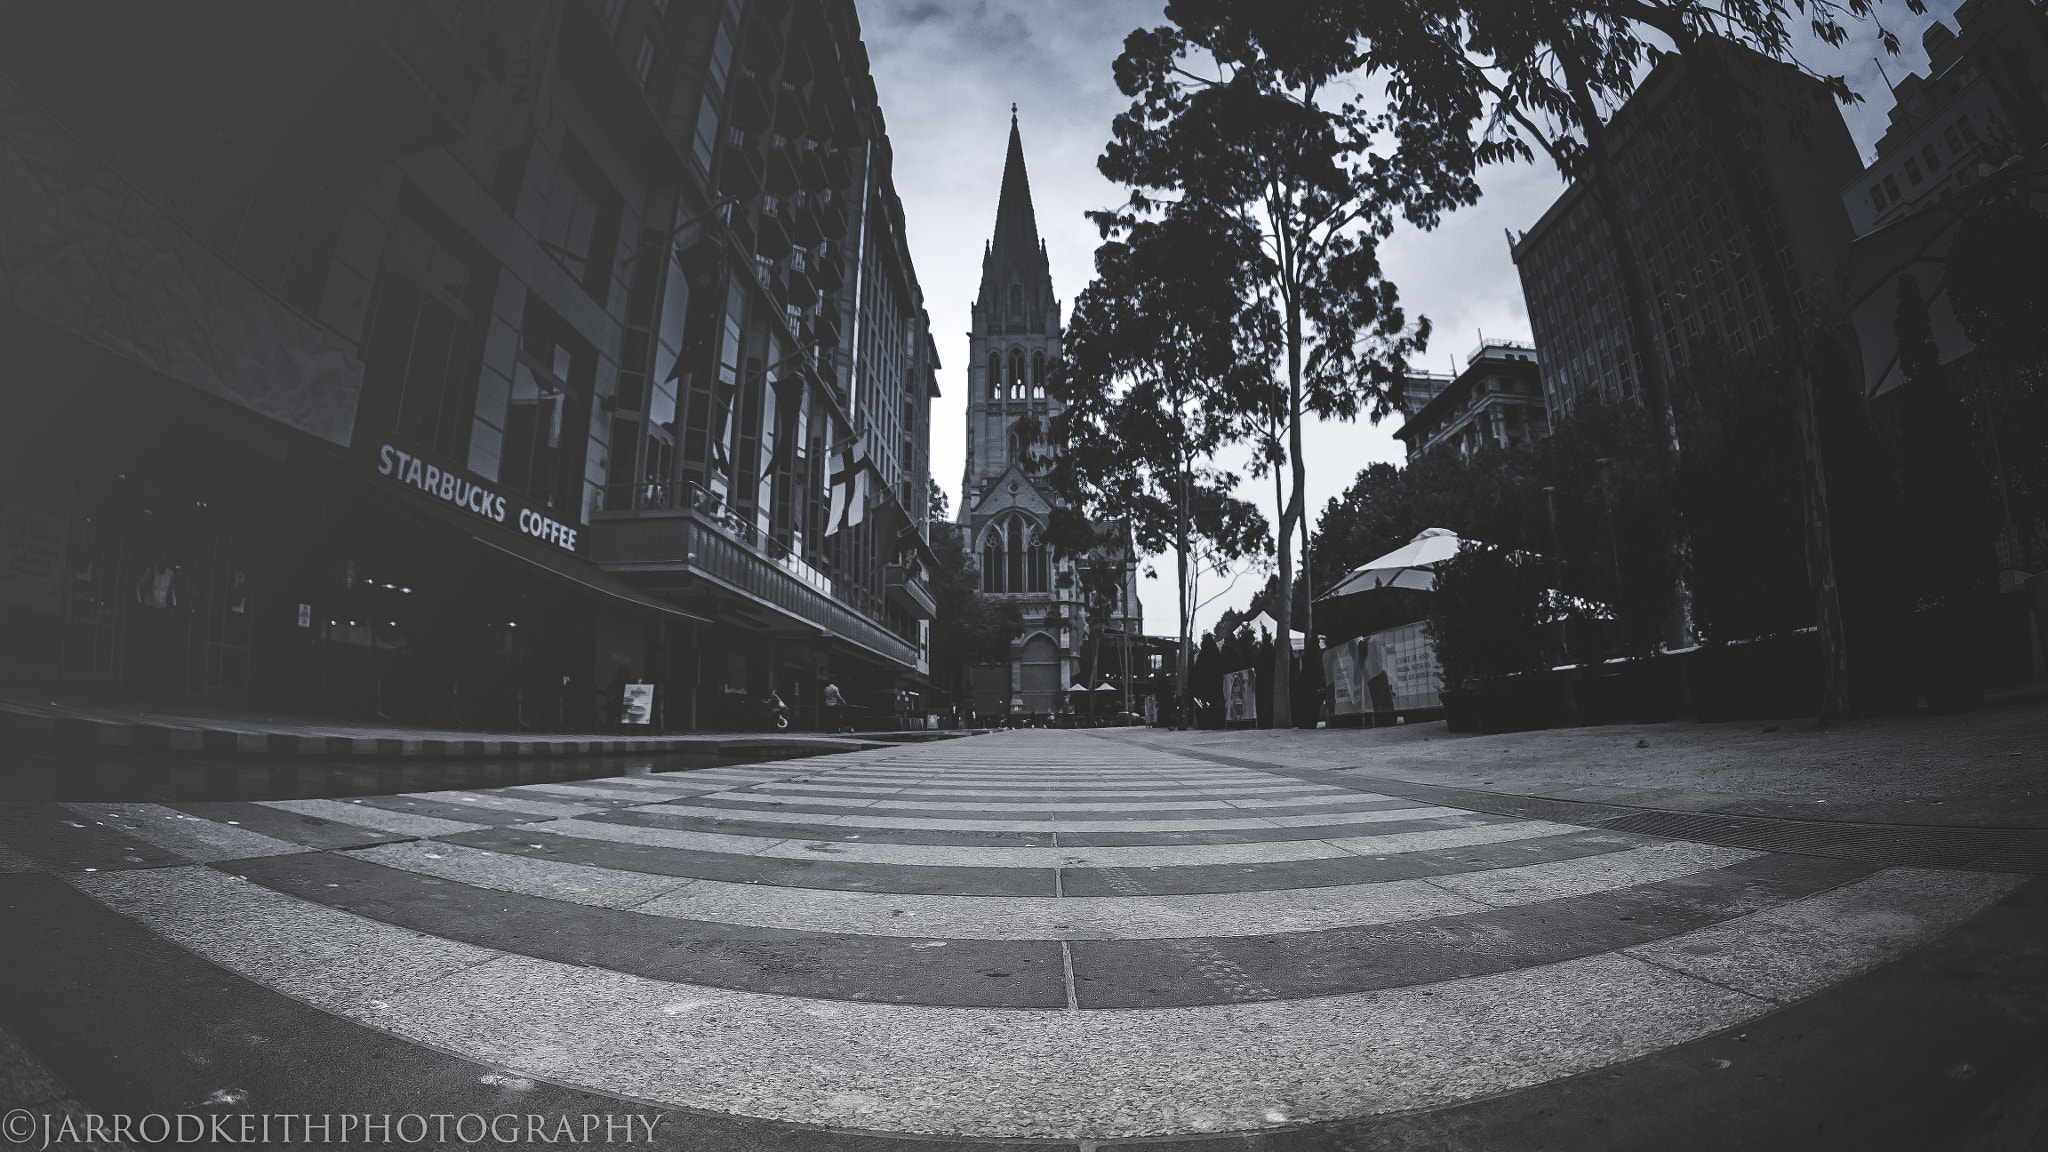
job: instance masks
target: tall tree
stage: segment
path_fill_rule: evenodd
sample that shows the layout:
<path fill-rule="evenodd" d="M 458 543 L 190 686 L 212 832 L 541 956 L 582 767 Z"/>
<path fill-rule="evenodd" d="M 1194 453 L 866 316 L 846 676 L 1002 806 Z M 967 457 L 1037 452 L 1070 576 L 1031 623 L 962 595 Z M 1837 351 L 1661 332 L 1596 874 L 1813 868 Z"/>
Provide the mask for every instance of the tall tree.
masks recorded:
<path fill-rule="evenodd" d="M 1410 330 L 1378 263 L 1377 247 L 1400 214 L 1419 226 L 1432 227 L 1445 209 L 1474 201 L 1469 122 L 1371 111 L 1330 83 L 1360 67 L 1358 36 L 1343 12 L 1324 4 L 1246 3 L 1241 0 L 1173 0 L 1164 11 L 1170 25 L 1131 33 L 1115 66 L 1116 81 L 1134 105 L 1117 119 L 1099 167 L 1108 178 L 1134 189 L 1121 222 L 1134 222 L 1187 205 L 1228 219 L 1260 245 L 1248 285 L 1280 318 L 1275 338 L 1284 357 L 1285 454 L 1293 485 L 1281 504 L 1277 544 L 1282 595 L 1276 620 L 1284 639 L 1290 627 L 1294 531 L 1305 510 L 1305 468 L 1301 456 L 1303 414 L 1350 419 L 1365 405 L 1376 418 L 1391 411 L 1390 394 L 1410 353 L 1425 346 L 1427 323 Z M 1292 713 L 1286 660 L 1276 664 L 1275 707 L 1284 715 Z"/>
<path fill-rule="evenodd" d="M 1228 220 L 1190 206 L 1157 219 L 1108 224 L 1112 234 L 1096 252 L 1097 278 L 1077 298 L 1064 339 L 1064 362 L 1053 389 L 1066 406 L 1055 422 L 1055 436 L 1065 448 L 1050 471 L 1053 481 L 1071 503 L 1098 518 L 1127 521 L 1137 549 L 1147 554 L 1175 551 L 1177 604 L 1176 717 L 1189 717 L 1194 581 L 1204 563 L 1231 563 L 1268 546 L 1268 525 L 1255 507 L 1231 494 L 1237 478 L 1209 463 L 1218 449 L 1246 435 L 1246 421 L 1238 403 L 1246 377 L 1264 374 L 1264 344 L 1243 332 L 1247 237 Z"/>

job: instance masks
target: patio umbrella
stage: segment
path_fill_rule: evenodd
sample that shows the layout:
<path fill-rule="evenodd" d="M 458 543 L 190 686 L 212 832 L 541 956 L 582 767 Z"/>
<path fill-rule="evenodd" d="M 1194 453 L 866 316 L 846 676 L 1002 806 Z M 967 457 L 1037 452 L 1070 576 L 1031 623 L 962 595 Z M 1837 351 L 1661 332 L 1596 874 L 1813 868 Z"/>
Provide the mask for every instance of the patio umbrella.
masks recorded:
<path fill-rule="evenodd" d="M 1430 528 L 1421 532 L 1406 545 L 1353 569 L 1317 600 L 1322 600 L 1389 587 L 1434 591 L 1436 585 L 1435 566 L 1457 555 L 1462 543 L 1455 533 L 1442 528 Z"/>

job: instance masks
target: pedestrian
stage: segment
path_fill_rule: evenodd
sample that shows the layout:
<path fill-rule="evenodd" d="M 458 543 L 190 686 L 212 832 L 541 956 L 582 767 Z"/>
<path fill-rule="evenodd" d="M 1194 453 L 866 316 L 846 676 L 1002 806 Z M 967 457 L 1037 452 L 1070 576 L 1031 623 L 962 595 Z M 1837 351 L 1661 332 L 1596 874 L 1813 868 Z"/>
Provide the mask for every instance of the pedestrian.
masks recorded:
<path fill-rule="evenodd" d="M 836 683 L 828 681 L 822 695 L 826 716 L 826 726 L 829 732 L 837 733 L 841 731 L 844 723 L 845 701 Z"/>

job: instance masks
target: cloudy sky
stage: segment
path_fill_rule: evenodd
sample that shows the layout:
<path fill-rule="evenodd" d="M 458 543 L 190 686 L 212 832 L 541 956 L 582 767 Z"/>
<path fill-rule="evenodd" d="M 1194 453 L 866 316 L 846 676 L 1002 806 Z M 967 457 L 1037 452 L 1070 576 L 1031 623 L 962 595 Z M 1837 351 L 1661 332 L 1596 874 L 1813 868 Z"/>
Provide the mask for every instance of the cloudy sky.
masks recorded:
<path fill-rule="evenodd" d="M 895 155 L 895 180 L 906 209 L 913 253 L 943 364 L 933 422 L 933 472 L 957 505 L 962 465 L 969 306 L 978 287 L 980 253 L 992 230 L 1012 102 L 1017 106 L 1039 228 L 1047 246 L 1056 292 L 1069 304 L 1091 276 L 1097 234 L 1082 213 L 1121 202 L 1123 194 L 1095 170 L 1112 118 L 1129 104 L 1113 85 L 1110 68 L 1130 30 L 1163 23 L 1158 0 L 861 0 L 863 31 Z M 1436 333 L 1419 367 L 1445 370 L 1476 347 L 1480 333 L 1527 340 L 1528 319 L 1504 232 L 1532 225 L 1563 188 L 1546 163 L 1494 168 L 1483 175 L 1484 198 L 1427 234 L 1404 226 L 1383 248 L 1382 261 L 1410 316 L 1428 315 Z M 1310 520 L 1370 462 L 1403 458 L 1389 423 L 1312 425 L 1305 437 Z M 1817 71 L 1846 74 L 1865 102 L 1843 112 L 1867 163 L 1892 102 L 1876 65 L 1877 33 L 1865 25 L 1839 51 L 1808 42 L 1799 57 Z M 1933 18 L 1948 20 L 1957 0 L 1930 0 L 1928 16 L 1916 17 L 1894 0 L 1879 10 L 1901 39 L 1902 56 L 1883 62 L 1892 80 L 1926 65 L 1919 32 Z M 1169 576 L 1142 582 L 1148 632 L 1171 634 L 1176 611 Z M 1241 607 L 1264 581 L 1264 573 L 1248 573 L 1197 616 L 1206 628 L 1224 608 Z M 1245 488 L 1275 518 L 1270 480 Z M 1205 598 L 1223 589 L 1213 581 L 1201 591 Z"/>

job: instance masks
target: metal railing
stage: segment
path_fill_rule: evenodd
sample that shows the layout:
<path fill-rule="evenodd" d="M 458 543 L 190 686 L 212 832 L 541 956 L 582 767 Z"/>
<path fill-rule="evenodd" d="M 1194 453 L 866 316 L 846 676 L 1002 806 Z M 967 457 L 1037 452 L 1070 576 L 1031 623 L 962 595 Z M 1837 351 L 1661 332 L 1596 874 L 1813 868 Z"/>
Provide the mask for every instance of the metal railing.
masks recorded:
<path fill-rule="evenodd" d="M 608 486 L 605 490 L 604 511 L 685 511 L 693 514 L 811 588 L 877 621 L 885 619 L 883 597 L 863 586 L 832 577 L 805 561 L 787 542 L 772 533 L 762 531 L 755 519 L 741 514 L 722 496 L 691 482 L 664 482 Z"/>

